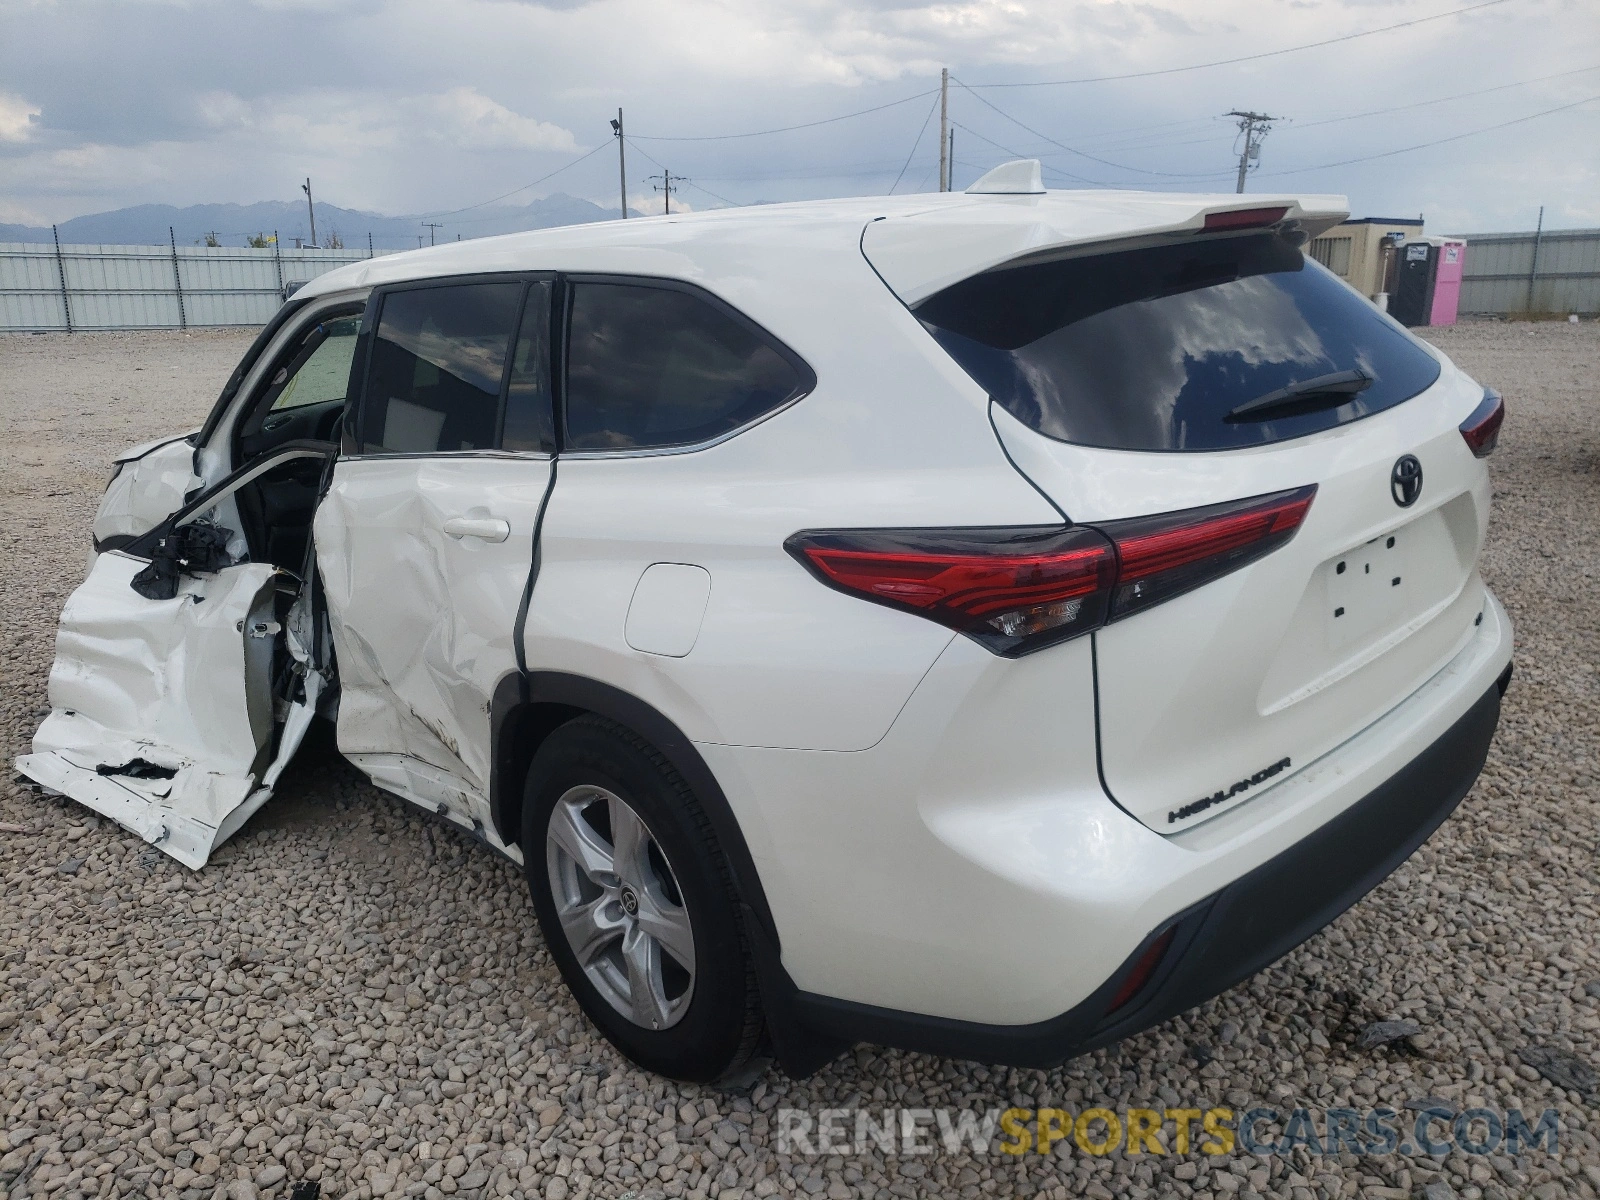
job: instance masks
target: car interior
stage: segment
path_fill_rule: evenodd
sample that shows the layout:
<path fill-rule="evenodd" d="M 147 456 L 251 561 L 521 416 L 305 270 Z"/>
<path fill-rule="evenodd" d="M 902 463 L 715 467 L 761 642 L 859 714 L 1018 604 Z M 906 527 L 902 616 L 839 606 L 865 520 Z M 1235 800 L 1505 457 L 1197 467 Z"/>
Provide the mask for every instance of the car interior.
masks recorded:
<path fill-rule="evenodd" d="M 330 311 L 282 353 L 266 384 L 235 426 L 233 460 L 237 472 L 292 441 L 337 444 L 340 435 L 360 317 L 360 308 Z M 296 458 L 268 470 L 234 493 L 242 533 L 254 560 L 271 562 L 298 574 L 303 568 L 325 458 Z"/>

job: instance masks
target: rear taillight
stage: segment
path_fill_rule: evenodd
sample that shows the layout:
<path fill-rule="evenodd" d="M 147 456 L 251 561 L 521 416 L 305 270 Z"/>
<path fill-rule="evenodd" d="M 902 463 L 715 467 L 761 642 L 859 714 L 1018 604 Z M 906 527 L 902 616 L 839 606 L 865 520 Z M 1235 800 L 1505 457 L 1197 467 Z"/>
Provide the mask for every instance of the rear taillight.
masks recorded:
<path fill-rule="evenodd" d="M 1481 402 L 1459 427 L 1461 433 L 1468 446 L 1476 457 L 1483 458 L 1491 454 L 1496 447 L 1499 433 L 1505 417 L 1505 405 L 1501 394 L 1490 388 L 1486 388 Z"/>
<path fill-rule="evenodd" d="M 823 582 L 839 590 L 932 619 L 967 634 L 1001 655 L 1016 655 L 1093 629 L 1104 621 L 1114 570 L 1114 553 L 1105 536 L 1083 527 L 1025 527 L 1001 529 L 902 529 L 797 533 L 786 540 L 784 547 Z"/>
<path fill-rule="evenodd" d="M 985 529 L 919 529 L 803 531 L 788 538 L 784 547 L 824 583 L 838 590 L 928 618 L 973 637 L 998 654 L 1016 656 L 1071 638 L 1207 583 L 1287 543 L 1302 522 L 1317 488 L 1311 487 L 1171 514 L 1086 526 Z"/>
<path fill-rule="evenodd" d="M 1112 621 L 1174 597 L 1209 582 L 1267 554 L 1290 540 L 1304 519 L 1317 489 L 1313 486 L 1201 508 L 1098 525 L 1116 544 L 1119 562 L 1117 582 L 1109 616 Z"/>

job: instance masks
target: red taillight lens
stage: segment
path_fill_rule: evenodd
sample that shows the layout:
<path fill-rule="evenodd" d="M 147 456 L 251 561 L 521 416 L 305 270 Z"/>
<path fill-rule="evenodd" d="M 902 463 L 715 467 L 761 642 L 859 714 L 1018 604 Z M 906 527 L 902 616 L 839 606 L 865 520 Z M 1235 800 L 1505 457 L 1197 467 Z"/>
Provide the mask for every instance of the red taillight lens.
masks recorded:
<path fill-rule="evenodd" d="M 1142 954 L 1124 979 L 1106 1012 L 1115 1012 L 1135 997 L 1151 979 L 1171 945 L 1175 931 L 1169 927 L 1153 941 Z"/>
<path fill-rule="evenodd" d="M 1298 489 L 1191 510 L 1101 524 L 1097 527 L 1116 543 L 1118 558 L 1118 577 L 1108 619 L 1114 620 L 1196 588 L 1269 553 L 1290 540 L 1303 521 L 1317 490 L 1315 484 Z"/>
<path fill-rule="evenodd" d="M 1207 213 L 1204 219 L 1205 232 L 1229 231 L 1270 226 L 1281 220 L 1288 211 L 1286 206 L 1276 206 Z"/>
<path fill-rule="evenodd" d="M 1098 626 L 1104 620 L 1114 571 L 1114 554 L 1106 538 L 1089 528 L 1026 527 L 1002 529 L 905 529 L 795 533 L 784 547 L 826 584 L 842 591 L 921 615 L 973 637 L 998 653 L 1013 655 L 1059 641 Z"/>
<path fill-rule="evenodd" d="M 1505 417 L 1505 406 L 1502 396 L 1495 390 L 1486 387 L 1482 401 L 1459 427 L 1461 434 L 1474 455 L 1482 459 L 1491 454 L 1496 447 L 1499 433 Z"/>
<path fill-rule="evenodd" d="M 787 538 L 784 547 L 822 582 L 838 590 L 931 619 L 975 638 L 999 654 L 1013 657 L 1070 638 L 1199 586 L 1271 552 L 1291 539 L 1303 520 L 1317 489 L 1310 487 L 1169 514 L 1088 526 L 987 529 L 915 529 L 804 531 Z"/>

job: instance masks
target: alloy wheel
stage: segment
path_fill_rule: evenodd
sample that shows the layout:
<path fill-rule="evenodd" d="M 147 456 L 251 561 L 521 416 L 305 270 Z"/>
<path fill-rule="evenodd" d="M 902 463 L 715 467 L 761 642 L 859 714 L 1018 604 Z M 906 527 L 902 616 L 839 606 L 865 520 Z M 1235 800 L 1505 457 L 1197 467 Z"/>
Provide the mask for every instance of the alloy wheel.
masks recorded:
<path fill-rule="evenodd" d="M 606 1001 L 632 1023 L 649 1030 L 663 1030 L 677 1023 L 686 1013 L 694 992 L 695 962 L 693 930 L 678 882 L 665 853 L 640 815 L 622 798 L 601 786 L 585 784 L 568 789 L 552 808 L 546 831 L 547 865 L 552 896 L 563 934 L 581 969 Z"/>

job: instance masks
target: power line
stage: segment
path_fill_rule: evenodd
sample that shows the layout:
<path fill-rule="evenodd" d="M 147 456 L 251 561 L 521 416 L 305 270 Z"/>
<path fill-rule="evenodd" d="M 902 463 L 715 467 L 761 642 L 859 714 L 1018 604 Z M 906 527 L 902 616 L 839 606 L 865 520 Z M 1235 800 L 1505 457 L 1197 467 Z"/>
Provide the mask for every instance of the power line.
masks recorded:
<path fill-rule="evenodd" d="M 742 207 L 744 206 L 714 192 L 692 179 L 686 178 L 680 178 L 675 181 L 685 183 L 699 191 L 704 193 L 730 207 Z"/>
<path fill-rule="evenodd" d="M 1600 93 L 1584 99 L 1485 127 L 1406 147 L 1334 162 L 1267 173 L 1273 177 L 1310 172 L 1375 160 L 1448 143 L 1515 125 L 1571 109 L 1600 100 Z"/>
<path fill-rule="evenodd" d="M 606 143 L 601 143 L 578 158 L 535 180 L 495 197 L 453 210 L 416 214 L 425 217 L 433 217 L 450 216 L 469 211 L 502 201 L 520 192 L 525 191 L 575 166 L 606 148 Z"/>
<path fill-rule="evenodd" d="M 1383 115 L 1479 96 L 1579 74 L 1600 70 L 1599 64 L 1435 98 L 1311 121 L 1301 121 L 1290 118 L 1284 122 L 1284 128 L 1291 132 L 1368 117 Z M 1201 139 L 1163 134 L 1155 137 L 1118 143 L 1114 141 L 1115 133 L 1099 135 L 1103 142 L 1118 150 L 1153 149 L 1166 145 L 1194 146 L 1229 141 L 1238 142 L 1238 136 Z M 1219 118 L 1209 117 L 1130 128 L 1118 132 L 1129 133 L 1180 126 L 1191 127 L 1214 121 Z M 1036 151 L 1029 152 L 1026 156 L 1048 158 L 1063 152 L 1058 150 Z M 968 128 L 967 132 L 1021 157 L 1025 154 L 1000 145 Z"/>
<path fill-rule="evenodd" d="M 1073 85 L 1155 77 L 1253 61 L 1340 43 L 1410 27 L 1507 3 L 1511 0 L 1482 0 L 1482 2 L 1461 8 L 1384 26 L 1279 49 L 1225 59 L 1174 67 L 1109 75 L 1054 80 L 970 85 L 977 88 L 992 89 Z"/>
<path fill-rule="evenodd" d="M 1600 64 L 1580 68 L 1463 93 L 1386 108 L 1308 122 L 1292 122 L 1292 128 L 1301 129 L 1391 113 L 1462 99 L 1474 97 L 1563 77 L 1600 70 Z"/>
<path fill-rule="evenodd" d="M 680 184 L 686 184 L 714 198 L 731 207 L 742 207 L 744 206 L 715 192 L 692 179 L 680 176 L 671 176 L 671 183 L 675 187 Z M 664 175 L 667 174 L 667 168 L 642 148 L 635 145 L 634 149 L 649 161 L 662 169 Z M 629 142 L 633 140 L 633 135 L 627 135 Z"/>
<path fill-rule="evenodd" d="M 1114 162 L 1072 147 L 1035 129 L 1003 110 L 960 80 L 953 80 L 982 103 L 1015 125 L 1040 139 L 1076 155 L 1113 168 L 1152 176 L 1172 178 L 1185 178 L 1184 174 L 1151 170 Z M 1505 0 L 1490 0 L 1496 4 Z"/>
<path fill-rule="evenodd" d="M 925 133 L 935 110 L 939 107 L 937 98 L 930 107 L 928 112 L 904 164 L 901 168 L 889 190 L 888 194 L 892 195 L 904 176 L 920 144 L 921 138 Z M 935 94 L 939 90 L 935 89 Z"/>
<path fill-rule="evenodd" d="M 633 140 L 696 142 L 732 140 L 764 136 L 823 126 L 885 110 L 911 102 L 934 93 L 938 89 L 931 89 L 898 100 L 829 118 L 776 128 L 738 133 L 694 136 L 644 135 L 633 134 L 628 136 Z"/>
<path fill-rule="evenodd" d="M 957 122 L 951 121 L 954 126 L 988 144 L 1015 158 L 1037 157 L 1022 153 L 997 142 L 983 134 Z M 1054 167 L 1048 169 L 1074 182 L 1083 183 L 1093 186 L 1111 188 L 1117 186 L 1112 184 L 1080 177 Z"/>

